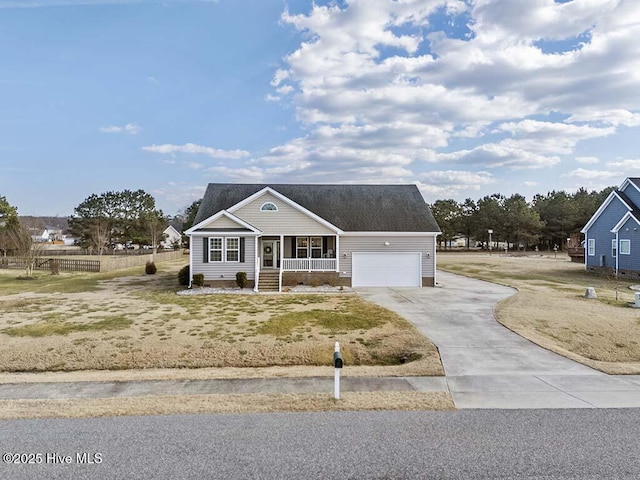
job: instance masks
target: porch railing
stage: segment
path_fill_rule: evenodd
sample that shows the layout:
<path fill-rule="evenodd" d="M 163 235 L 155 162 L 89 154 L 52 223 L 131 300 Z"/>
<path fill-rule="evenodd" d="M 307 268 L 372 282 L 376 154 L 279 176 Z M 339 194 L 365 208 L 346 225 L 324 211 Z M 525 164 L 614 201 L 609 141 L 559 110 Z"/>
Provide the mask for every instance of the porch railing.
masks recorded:
<path fill-rule="evenodd" d="M 336 271 L 337 265 L 337 258 L 282 258 L 282 270 L 285 271 Z"/>

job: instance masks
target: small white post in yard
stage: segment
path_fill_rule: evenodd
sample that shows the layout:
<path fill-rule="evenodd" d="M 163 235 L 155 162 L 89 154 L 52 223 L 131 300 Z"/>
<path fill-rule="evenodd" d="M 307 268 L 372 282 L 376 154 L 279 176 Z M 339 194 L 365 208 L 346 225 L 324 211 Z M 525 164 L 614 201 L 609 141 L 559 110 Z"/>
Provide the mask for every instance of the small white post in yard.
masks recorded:
<path fill-rule="evenodd" d="M 342 354 L 341 356 L 339 342 L 335 342 L 334 357 L 334 399 L 340 399 L 340 372 L 343 366 Z"/>

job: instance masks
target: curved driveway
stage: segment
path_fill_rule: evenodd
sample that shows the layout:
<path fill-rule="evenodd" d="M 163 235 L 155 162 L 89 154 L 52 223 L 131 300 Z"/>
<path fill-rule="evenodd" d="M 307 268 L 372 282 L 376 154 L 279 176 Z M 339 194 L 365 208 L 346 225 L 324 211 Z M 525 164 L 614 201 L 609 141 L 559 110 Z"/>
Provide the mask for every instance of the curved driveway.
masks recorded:
<path fill-rule="evenodd" d="M 493 308 L 497 302 L 516 293 L 514 289 L 445 272 L 438 272 L 438 288 L 362 288 L 357 291 L 363 298 L 395 311 L 413 323 L 436 344 L 440 352 L 449 388 L 458 408 L 572 408 L 640 406 L 640 377 L 609 376 L 544 349 L 503 327 L 493 318 Z M 412 379 L 416 388 L 420 388 L 420 378 Z"/>

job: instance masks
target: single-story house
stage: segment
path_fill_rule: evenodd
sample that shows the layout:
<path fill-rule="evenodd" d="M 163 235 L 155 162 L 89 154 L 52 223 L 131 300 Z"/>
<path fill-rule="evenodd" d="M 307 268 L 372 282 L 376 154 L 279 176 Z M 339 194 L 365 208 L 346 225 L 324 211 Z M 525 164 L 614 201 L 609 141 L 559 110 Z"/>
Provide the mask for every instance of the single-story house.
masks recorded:
<path fill-rule="evenodd" d="M 159 244 L 165 249 L 170 249 L 174 247 L 174 245 L 181 245 L 182 241 L 182 235 L 177 229 L 170 225 L 162 232 L 164 237 Z"/>
<path fill-rule="evenodd" d="M 245 272 L 250 285 L 257 291 L 281 291 L 283 286 L 328 284 L 359 287 L 366 286 L 431 286 L 435 284 L 436 260 L 436 237 L 441 231 L 416 185 L 314 185 L 292 184 L 233 184 L 211 183 L 207 189 L 196 217 L 194 226 L 184 233 L 190 237 L 190 262 L 192 274 L 204 274 L 206 284 L 213 286 L 235 286 L 236 272 Z"/>
<path fill-rule="evenodd" d="M 626 178 L 617 190 L 613 190 L 582 230 L 585 236 L 586 253 L 585 258 L 585 269 L 613 275 L 617 274 L 631 278 L 640 278 L 640 178 Z"/>

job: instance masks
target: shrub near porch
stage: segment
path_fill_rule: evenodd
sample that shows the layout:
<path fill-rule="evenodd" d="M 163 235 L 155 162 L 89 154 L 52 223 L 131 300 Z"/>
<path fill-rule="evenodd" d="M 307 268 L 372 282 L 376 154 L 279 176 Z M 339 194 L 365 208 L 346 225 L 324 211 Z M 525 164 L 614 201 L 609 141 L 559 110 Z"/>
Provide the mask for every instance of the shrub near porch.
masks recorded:
<path fill-rule="evenodd" d="M 142 267 L 139 274 L 93 282 L 86 282 L 87 274 L 68 274 L 43 290 L 39 285 L 44 278 L 20 286 L 40 292 L 0 296 L 0 307 L 4 312 L 0 320 L 0 333 L 4 347 L 0 352 L 0 369 L 6 371 L 26 371 L 202 367 L 242 367 L 331 365 L 334 341 L 341 343 L 347 366 L 407 364 L 392 368 L 410 369 L 411 374 L 434 375 L 443 374 L 436 348 L 410 324 L 390 311 L 370 304 L 351 294 L 329 295 L 224 295 L 176 296 L 177 272 L 181 264 L 167 266 L 159 263 L 157 275 L 145 275 Z M 87 284 L 87 288 L 69 289 L 65 282 L 78 285 Z"/>

